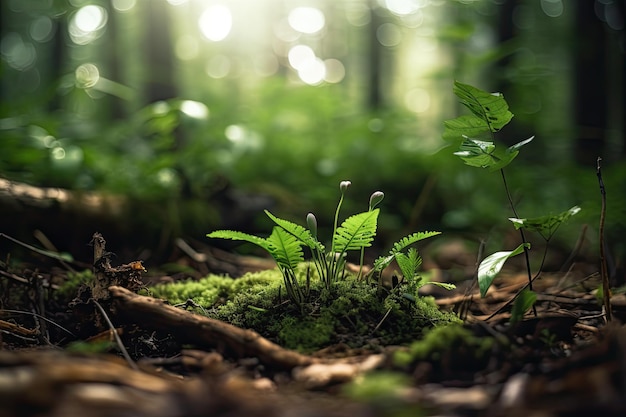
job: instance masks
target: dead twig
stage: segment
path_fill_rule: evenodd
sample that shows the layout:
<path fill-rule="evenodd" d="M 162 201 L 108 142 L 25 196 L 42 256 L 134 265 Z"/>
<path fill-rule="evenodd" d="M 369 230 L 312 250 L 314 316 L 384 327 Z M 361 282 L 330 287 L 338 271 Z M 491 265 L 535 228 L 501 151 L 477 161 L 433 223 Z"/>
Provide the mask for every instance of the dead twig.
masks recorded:
<path fill-rule="evenodd" d="M 607 263 L 605 255 L 605 250 L 604 229 L 606 213 L 606 191 L 601 172 L 601 164 L 602 158 L 598 156 L 596 171 L 598 179 L 601 196 L 601 207 L 599 231 L 600 253 L 601 273 L 603 294 L 603 303 L 607 322 L 612 321 L 612 315 L 610 299 L 611 296 L 609 279 L 607 269 Z"/>
<path fill-rule="evenodd" d="M 165 330 L 171 333 L 183 343 L 189 343 L 201 346 L 214 348 L 225 351 L 238 358 L 257 357 L 264 363 L 287 369 L 308 364 L 316 363 L 318 359 L 286 349 L 266 339 L 252 330 L 242 329 L 224 322 L 188 312 L 167 304 L 162 300 L 139 295 L 119 286 L 114 286 L 109 288 L 110 295 L 117 304 L 119 313 L 128 317 L 145 327 Z"/>
<path fill-rule="evenodd" d="M 122 354 L 128 363 L 131 368 L 137 370 L 139 369 L 137 365 L 131 358 L 121 340 L 117 331 L 117 330 L 110 320 L 108 316 L 103 308 L 95 299 L 90 299 L 96 306 L 100 312 L 103 316 L 109 327 Z"/>
<path fill-rule="evenodd" d="M 67 333 L 73 337 L 76 337 L 73 333 L 64 327 L 50 319 L 46 318 L 46 317 L 39 314 L 33 312 L 17 310 L 9 309 L 1 309 L 0 312 L 6 313 L 19 314 L 31 315 L 39 318 L 40 319 L 45 321 L 57 327 Z"/>

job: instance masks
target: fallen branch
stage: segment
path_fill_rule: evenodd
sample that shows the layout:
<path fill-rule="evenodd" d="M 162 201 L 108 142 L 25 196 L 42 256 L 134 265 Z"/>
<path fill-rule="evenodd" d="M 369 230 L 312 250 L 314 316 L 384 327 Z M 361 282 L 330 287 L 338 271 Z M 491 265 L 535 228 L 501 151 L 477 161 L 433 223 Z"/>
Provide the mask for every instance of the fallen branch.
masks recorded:
<path fill-rule="evenodd" d="M 240 328 L 221 321 L 188 312 L 167 304 L 162 300 L 139 295 L 119 286 L 113 286 L 108 289 L 114 302 L 116 313 L 125 316 L 141 326 L 167 331 L 173 334 L 180 342 L 218 349 L 239 358 L 256 357 L 263 362 L 280 368 L 289 369 L 318 362 L 320 360 L 281 347 L 264 338 L 254 331 Z"/>

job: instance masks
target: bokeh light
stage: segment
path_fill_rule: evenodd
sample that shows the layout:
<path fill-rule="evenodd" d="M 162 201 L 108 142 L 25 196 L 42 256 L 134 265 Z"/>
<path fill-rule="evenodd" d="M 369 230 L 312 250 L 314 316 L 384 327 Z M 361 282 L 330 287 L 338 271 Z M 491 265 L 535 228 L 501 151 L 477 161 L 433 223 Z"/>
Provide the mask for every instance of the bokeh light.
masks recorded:
<path fill-rule="evenodd" d="M 428 0 L 385 0 L 385 5 L 388 10 L 397 15 L 402 16 L 409 15 L 417 12 L 420 8 L 425 6 Z"/>
<path fill-rule="evenodd" d="M 377 28 L 376 34 L 378 41 L 384 46 L 389 47 L 393 47 L 399 45 L 402 40 L 402 33 L 400 29 L 396 24 L 390 23 L 384 23 Z"/>
<path fill-rule="evenodd" d="M 229 57 L 225 55 L 220 54 L 214 56 L 209 59 L 206 65 L 205 70 L 207 74 L 212 78 L 218 79 L 223 78 L 229 75 L 232 66 L 231 61 Z"/>
<path fill-rule="evenodd" d="M 53 38 L 54 32 L 55 27 L 53 21 L 49 17 L 45 16 L 40 16 L 33 21 L 30 26 L 29 30 L 29 34 L 32 39 L 38 42 L 46 42 Z"/>
<path fill-rule="evenodd" d="M 340 60 L 334 59 L 328 59 L 323 62 L 326 69 L 324 80 L 329 83 L 337 83 L 341 82 L 344 78 L 346 74 L 345 68 L 343 64 Z"/>
<path fill-rule="evenodd" d="M 310 7 L 297 7 L 290 12 L 288 16 L 288 23 L 296 31 L 307 34 L 314 34 L 322 30 L 325 25 L 325 17 L 322 11 L 316 8 Z"/>
<path fill-rule="evenodd" d="M 304 45 L 296 45 L 289 49 L 288 56 L 288 60 L 290 65 L 297 70 L 306 67 L 308 64 L 316 59 L 315 53 L 311 47 Z"/>
<path fill-rule="evenodd" d="M 108 17 L 107 12 L 103 7 L 92 5 L 87 5 L 80 8 L 72 17 L 68 29 L 70 37 L 74 43 L 81 45 L 85 45 L 100 37 L 107 22 Z"/>
<path fill-rule="evenodd" d="M 541 8 L 544 13 L 548 16 L 553 18 L 558 17 L 562 15 L 564 10 L 564 6 L 562 0 L 541 0 Z"/>
<path fill-rule="evenodd" d="M 24 71 L 32 67 L 36 61 L 37 55 L 35 48 L 33 44 L 24 40 L 18 33 L 12 32 L 2 37 L 0 44 L 0 53 L 3 59 L 10 67 L 19 71 Z"/>
<path fill-rule="evenodd" d="M 111 4 L 114 9 L 119 12 L 127 12 L 131 10 L 136 6 L 137 2 L 137 0 L 112 0 Z"/>
<path fill-rule="evenodd" d="M 218 4 L 209 7 L 200 16 L 198 23 L 201 32 L 209 41 L 218 42 L 224 40 L 230 33 L 232 26 L 232 14 L 229 8 L 223 5 Z"/>
<path fill-rule="evenodd" d="M 93 64 L 87 63 L 79 66 L 75 71 L 75 82 L 77 87 L 83 89 L 91 88 L 95 86 L 99 80 L 100 76 L 98 68 Z"/>
<path fill-rule="evenodd" d="M 371 11 L 369 7 L 365 4 L 361 3 L 346 3 L 345 14 L 346 18 L 349 24 L 359 27 L 367 25 L 371 22 Z"/>
<path fill-rule="evenodd" d="M 183 100 L 180 104 L 180 111 L 190 117 L 198 119 L 207 119 L 209 115 L 209 110 L 207 106 L 203 103 L 197 101 L 189 100 Z"/>
<path fill-rule="evenodd" d="M 307 84 L 312 85 L 317 85 L 323 82 L 326 75 L 326 67 L 324 63 L 321 59 L 316 57 L 315 59 L 306 62 L 306 64 L 302 66 L 298 69 L 298 75 L 301 80 Z"/>

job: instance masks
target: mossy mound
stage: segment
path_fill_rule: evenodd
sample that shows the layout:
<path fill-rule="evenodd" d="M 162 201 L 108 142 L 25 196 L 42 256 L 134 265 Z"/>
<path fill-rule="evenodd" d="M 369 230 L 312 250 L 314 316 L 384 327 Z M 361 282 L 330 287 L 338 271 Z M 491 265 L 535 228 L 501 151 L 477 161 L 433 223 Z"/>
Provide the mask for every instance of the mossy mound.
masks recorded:
<path fill-rule="evenodd" d="M 350 276 L 334 285 L 331 291 L 326 290 L 318 279 L 310 279 L 307 301 L 301 309 L 287 300 L 282 276 L 277 269 L 247 274 L 237 279 L 212 275 L 200 280 L 158 285 L 150 289 L 151 295 L 168 300 L 171 304 L 181 304 L 190 299 L 200 306 L 197 312 L 225 321 L 240 327 L 253 329 L 265 337 L 285 347 L 309 352 L 341 342 L 353 348 L 376 348 L 384 345 L 408 343 L 422 336 L 424 330 L 439 325 L 460 321 L 455 314 L 440 311 L 431 298 L 423 297 L 404 297 L 406 289 L 399 287 L 392 290 L 378 288 L 375 284 L 357 280 Z M 307 286 L 307 268 L 304 266 L 298 270 L 298 278 L 303 288 Z"/>

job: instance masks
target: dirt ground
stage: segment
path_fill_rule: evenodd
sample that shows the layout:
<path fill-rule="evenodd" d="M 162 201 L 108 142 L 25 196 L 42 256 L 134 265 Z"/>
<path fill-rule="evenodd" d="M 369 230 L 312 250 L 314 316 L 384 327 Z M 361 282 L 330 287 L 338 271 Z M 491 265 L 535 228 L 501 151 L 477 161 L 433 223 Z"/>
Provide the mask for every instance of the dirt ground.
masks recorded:
<path fill-rule="evenodd" d="M 538 296 L 536 310 L 514 326 L 509 325 L 511 299 L 529 281 L 525 273 L 510 273 L 496 281 L 484 299 L 470 281 L 460 284 L 455 291 L 433 293 L 440 308 L 455 310 L 464 320 L 464 326 L 474 337 L 501 340 L 484 353 L 473 352 L 471 345 L 452 345 L 429 357 L 399 366 L 392 358 L 403 346 L 390 346 L 374 351 L 338 345 L 307 355 L 284 348 L 261 336 L 262 330 L 242 329 L 136 293 L 144 286 L 177 278 L 146 270 L 139 261 L 115 265 L 103 237 L 94 234 L 94 265 L 85 265 L 33 254 L 33 262 L 14 265 L 0 261 L 0 417 L 21 416 L 264 416 L 508 416 L 626 416 L 626 328 L 621 324 L 626 316 L 626 298 L 622 293 L 612 296 L 613 319 L 608 323 L 595 293 L 599 278 L 592 265 L 574 265 L 565 272 L 541 275 L 533 283 Z M 273 267 L 264 259 L 234 256 L 209 247 L 185 245 L 178 260 L 199 277 L 212 269 L 234 274 Z M 71 270 L 93 269 L 95 281 L 71 294 L 60 294 Z"/>

